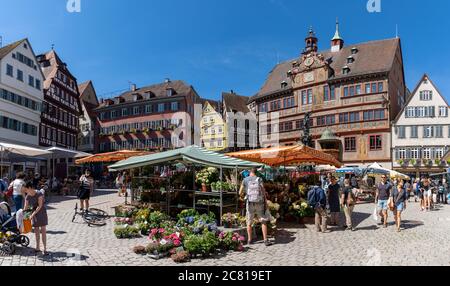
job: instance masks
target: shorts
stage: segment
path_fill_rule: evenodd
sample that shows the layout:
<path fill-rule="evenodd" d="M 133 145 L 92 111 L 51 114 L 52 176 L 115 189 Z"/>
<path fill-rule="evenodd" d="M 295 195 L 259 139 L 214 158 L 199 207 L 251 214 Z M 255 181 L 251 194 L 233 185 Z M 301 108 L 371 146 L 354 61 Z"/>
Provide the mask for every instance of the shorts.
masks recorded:
<path fill-rule="evenodd" d="M 388 209 L 388 200 L 379 200 L 378 203 L 378 209 L 385 211 L 389 210 Z"/>
<path fill-rule="evenodd" d="M 77 199 L 84 200 L 89 200 L 90 198 L 91 193 L 89 189 L 81 188 L 80 189 L 77 196 L 79 198 Z"/>
<path fill-rule="evenodd" d="M 270 219 L 269 213 L 267 208 L 266 208 L 264 203 L 249 203 L 247 204 L 247 208 L 246 219 L 247 225 L 252 225 L 255 217 L 256 216 L 261 223 L 266 223 L 271 220 Z"/>
<path fill-rule="evenodd" d="M 400 204 L 396 206 L 396 210 L 399 212 L 402 212 L 404 209 L 404 203 L 400 203 Z"/>
<path fill-rule="evenodd" d="M 430 190 L 426 191 L 423 192 L 425 198 L 431 197 L 432 195 L 432 191 Z"/>

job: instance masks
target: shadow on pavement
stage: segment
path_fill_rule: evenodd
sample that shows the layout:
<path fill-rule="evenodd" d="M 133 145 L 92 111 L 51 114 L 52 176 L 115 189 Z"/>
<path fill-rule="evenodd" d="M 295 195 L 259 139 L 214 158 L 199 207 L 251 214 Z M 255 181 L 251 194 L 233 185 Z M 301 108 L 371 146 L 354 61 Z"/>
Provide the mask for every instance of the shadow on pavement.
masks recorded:
<path fill-rule="evenodd" d="M 425 225 L 424 224 L 424 222 L 418 221 L 417 221 L 406 220 L 402 221 L 402 227 L 406 229 L 412 229 L 417 227 Z"/>
<path fill-rule="evenodd" d="M 353 225 L 355 228 L 359 228 L 358 227 L 362 222 L 371 217 L 371 215 L 366 213 L 353 212 L 352 219 Z"/>
<path fill-rule="evenodd" d="M 22 249 L 16 253 L 23 257 L 36 257 L 38 260 L 51 263 L 60 262 L 58 263 L 64 262 L 68 265 L 75 265 L 80 262 L 87 260 L 90 257 L 77 253 L 75 249 L 73 252 L 53 252 L 49 251 L 49 254 L 45 256 L 41 253 L 36 253 L 33 248 L 20 248 Z"/>
<path fill-rule="evenodd" d="M 275 236 L 275 243 L 278 244 L 287 244 L 292 242 L 296 240 L 295 236 L 294 236 L 296 232 L 290 231 L 285 230 L 287 229 L 278 229 Z"/>
<path fill-rule="evenodd" d="M 50 235 L 58 235 L 67 234 L 67 232 L 65 231 L 47 231 L 47 234 Z"/>

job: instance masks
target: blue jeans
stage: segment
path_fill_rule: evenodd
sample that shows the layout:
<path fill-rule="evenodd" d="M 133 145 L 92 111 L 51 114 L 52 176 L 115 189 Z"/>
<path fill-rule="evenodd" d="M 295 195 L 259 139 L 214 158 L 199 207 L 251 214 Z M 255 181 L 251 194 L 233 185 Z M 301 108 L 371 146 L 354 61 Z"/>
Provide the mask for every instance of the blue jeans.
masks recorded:
<path fill-rule="evenodd" d="M 23 196 L 19 195 L 13 195 L 13 199 L 15 206 L 16 212 L 21 209 L 23 208 Z"/>

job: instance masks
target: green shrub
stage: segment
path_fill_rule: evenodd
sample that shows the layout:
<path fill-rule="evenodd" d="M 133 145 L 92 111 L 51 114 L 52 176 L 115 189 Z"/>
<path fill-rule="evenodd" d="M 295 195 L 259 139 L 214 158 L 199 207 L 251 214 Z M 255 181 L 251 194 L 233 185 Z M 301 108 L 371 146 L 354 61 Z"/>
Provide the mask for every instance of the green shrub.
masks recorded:
<path fill-rule="evenodd" d="M 191 235 L 186 238 L 184 244 L 185 249 L 190 253 L 193 254 L 207 255 L 215 253 L 219 245 L 219 240 L 214 233 L 207 231 L 200 235 Z"/>

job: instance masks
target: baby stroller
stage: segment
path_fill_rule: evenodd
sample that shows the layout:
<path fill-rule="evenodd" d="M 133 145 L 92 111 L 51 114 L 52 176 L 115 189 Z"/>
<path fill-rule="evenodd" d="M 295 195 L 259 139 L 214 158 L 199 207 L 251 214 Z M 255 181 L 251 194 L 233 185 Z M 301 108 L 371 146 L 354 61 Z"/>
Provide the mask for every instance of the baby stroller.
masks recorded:
<path fill-rule="evenodd" d="M 20 245 L 24 247 L 29 247 L 30 241 L 28 237 L 20 234 L 16 221 L 16 215 L 11 213 L 11 208 L 7 203 L 3 202 L 0 205 L 0 254 L 13 255 L 15 252 L 15 245 Z"/>

